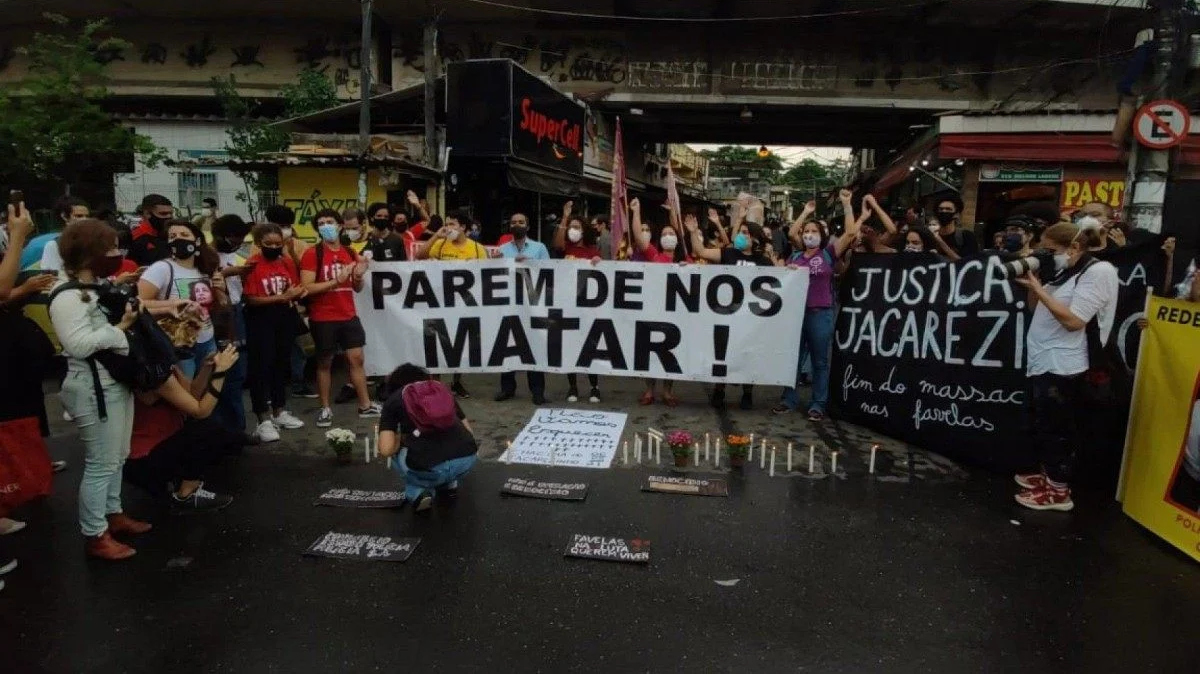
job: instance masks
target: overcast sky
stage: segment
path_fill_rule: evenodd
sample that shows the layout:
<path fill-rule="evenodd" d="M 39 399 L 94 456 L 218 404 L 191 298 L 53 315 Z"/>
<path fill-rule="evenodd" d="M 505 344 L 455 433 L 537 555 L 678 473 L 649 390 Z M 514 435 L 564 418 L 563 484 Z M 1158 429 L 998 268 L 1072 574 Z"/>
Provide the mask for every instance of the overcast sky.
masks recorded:
<path fill-rule="evenodd" d="M 807 158 L 812 158 L 824 163 L 840 158 L 847 158 L 851 155 L 849 148 L 829 147 L 783 146 L 767 145 L 768 149 L 780 157 L 785 167 Z M 717 150 L 721 145 L 691 143 L 687 144 L 698 151 L 705 150 Z M 752 147 L 756 149 L 760 146 L 747 145 L 742 147 Z"/>

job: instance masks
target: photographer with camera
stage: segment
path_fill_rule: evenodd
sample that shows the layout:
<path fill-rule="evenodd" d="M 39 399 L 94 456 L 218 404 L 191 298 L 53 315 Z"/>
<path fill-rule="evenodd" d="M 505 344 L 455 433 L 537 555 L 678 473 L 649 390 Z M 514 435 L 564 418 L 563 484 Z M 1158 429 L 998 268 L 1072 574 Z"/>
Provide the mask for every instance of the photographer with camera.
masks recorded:
<path fill-rule="evenodd" d="M 1113 328 L 1119 287 L 1117 271 L 1112 264 L 1094 259 L 1088 251 L 1099 244 L 1102 232 L 1097 228 L 1083 228 L 1063 222 L 1045 230 L 1040 241 L 1052 263 L 1044 256 L 1024 258 L 1009 265 L 1024 264 L 1025 274 L 1016 281 L 1028 289 L 1028 304 L 1034 309 L 1027 333 L 1026 365 L 1028 381 L 1033 446 L 1042 468 L 1036 472 L 1014 476 L 1023 491 L 1014 497 L 1018 503 L 1030 509 L 1068 511 L 1074 508 L 1069 485 L 1079 449 L 1079 429 L 1084 413 L 1085 372 L 1099 364 L 1097 359 Z"/>

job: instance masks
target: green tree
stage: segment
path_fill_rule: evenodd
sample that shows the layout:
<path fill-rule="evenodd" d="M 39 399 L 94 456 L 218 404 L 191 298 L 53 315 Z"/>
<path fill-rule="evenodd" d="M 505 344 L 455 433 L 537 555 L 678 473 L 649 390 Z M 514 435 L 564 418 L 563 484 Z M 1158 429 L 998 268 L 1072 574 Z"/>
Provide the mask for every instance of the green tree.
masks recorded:
<path fill-rule="evenodd" d="M 228 124 L 226 147 L 230 159 L 238 161 L 253 161 L 287 149 L 290 134 L 272 125 L 264 113 L 264 101 L 246 98 L 239 93 L 235 76 L 231 74 L 227 78 L 215 77 L 210 81 Z M 296 82 L 285 85 L 280 89 L 286 117 L 293 117 L 328 108 L 337 104 L 336 88 L 325 75 L 315 70 L 305 69 L 299 75 Z M 235 197 L 246 204 L 251 218 L 256 220 L 260 204 L 258 197 L 265 183 L 263 176 L 258 171 L 240 170 L 235 167 L 233 171 L 242 180 L 244 189 Z"/>
<path fill-rule="evenodd" d="M 782 162 L 776 154 L 770 153 L 765 157 L 759 157 L 757 149 L 743 146 L 723 146 L 715 150 L 705 150 L 701 154 L 710 160 L 710 177 L 734 177 L 749 178 L 753 172 L 760 179 L 774 182 L 783 170 Z"/>
<path fill-rule="evenodd" d="M 16 51 L 27 59 L 28 75 L 14 86 L 0 92 L 0 147 L 5 148 L 6 158 L 4 172 L 13 178 L 64 182 L 69 192 L 72 183 L 106 163 L 133 153 L 147 166 L 154 167 L 166 158 L 166 153 L 149 139 L 120 124 L 100 104 L 108 96 L 105 55 L 130 49 L 129 43 L 107 35 L 108 23 L 104 20 L 86 21 L 79 25 L 60 15 L 44 14 L 56 28 L 53 32 L 35 33 L 30 43 Z"/>

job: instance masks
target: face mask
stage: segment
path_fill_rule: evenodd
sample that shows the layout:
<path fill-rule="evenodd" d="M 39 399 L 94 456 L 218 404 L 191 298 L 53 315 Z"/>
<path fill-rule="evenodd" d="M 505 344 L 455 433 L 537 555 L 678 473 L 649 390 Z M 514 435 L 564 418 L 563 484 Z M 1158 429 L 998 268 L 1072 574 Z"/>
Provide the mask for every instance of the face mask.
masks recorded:
<path fill-rule="evenodd" d="M 927 227 L 931 233 L 936 234 L 940 231 L 940 224 L 932 224 Z"/>
<path fill-rule="evenodd" d="M 1070 255 L 1066 252 L 1054 254 L 1055 271 L 1060 272 L 1064 271 L 1069 266 Z"/>
<path fill-rule="evenodd" d="M 335 224 L 322 224 L 318 226 L 318 232 L 322 240 L 332 243 L 338 239 L 338 226 Z"/>
<path fill-rule="evenodd" d="M 263 258 L 268 261 L 275 261 L 281 258 L 284 249 L 281 247 L 263 247 L 261 250 Z"/>
<path fill-rule="evenodd" d="M 207 218 L 212 217 L 214 211 L 210 208 L 202 208 L 201 211 L 201 216 Z"/>
<path fill-rule="evenodd" d="M 98 278 L 108 278 L 116 274 L 125 258 L 121 255 L 116 256 L 107 255 L 92 264 L 92 272 Z"/>
<path fill-rule="evenodd" d="M 346 229 L 345 232 L 347 239 L 352 242 L 356 242 L 362 239 L 362 229 Z"/>
<path fill-rule="evenodd" d="M 170 218 L 162 218 L 155 216 L 149 216 L 147 219 L 151 226 L 155 229 L 161 231 L 166 225 Z"/>
<path fill-rule="evenodd" d="M 238 241 L 223 238 L 215 240 L 214 244 L 218 251 L 222 253 L 232 253 L 240 247 L 240 242 Z"/>
<path fill-rule="evenodd" d="M 281 232 L 284 239 L 289 239 L 293 237 L 294 232 L 292 227 L 282 227 Z"/>
<path fill-rule="evenodd" d="M 820 243 L 820 235 L 813 233 L 806 233 L 802 235 L 803 244 L 806 248 L 810 249 L 818 247 Z"/>
<path fill-rule="evenodd" d="M 528 230 L 527 226 L 513 226 L 509 229 L 514 238 L 519 240 L 523 239 L 527 236 Z"/>
<path fill-rule="evenodd" d="M 459 237 L 460 232 L 456 229 L 452 229 L 447 232 L 446 239 L 452 242 L 456 241 Z"/>
<path fill-rule="evenodd" d="M 567 238 L 573 243 L 577 243 L 581 241 L 583 237 L 583 232 L 578 229 L 570 229 L 567 234 Z"/>
<path fill-rule="evenodd" d="M 1005 251 L 1014 253 L 1023 249 L 1024 245 L 1023 236 L 1019 233 L 1011 233 L 1005 235 L 1003 242 L 1003 248 Z"/>
<path fill-rule="evenodd" d="M 942 212 L 940 211 L 936 213 L 936 217 L 939 223 L 943 226 L 947 226 L 954 222 L 956 214 L 952 213 Z"/>
<path fill-rule="evenodd" d="M 196 253 L 198 249 L 196 241 L 184 239 L 176 239 L 168 243 L 173 257 L 178 260 L 186 260 L 192 258 Z"/>
<path fill-rule="evenodd" d="M 372 226 L 377 230 L 387 230 L 391 228 L 391 223 L 389 219 L 383 218 L 377 218 L 372 221 Z"/>
<path fill-rule="evenodd" d="M 651 242 L 652 236 L 650 232 L 642 232 L 640 235 L 640 240 L 644 243 L 648 244 Z"/>
<path fill-rule="evenodd" d="M 661 237 L 660 241 L 664 251 L 674 251 L 678 243 L 677 237 L 672 235 L 668 235 Z"/>
<path fill-rule="evenodd" d="M 744 234 L 739 233 L 735 237 L 733 243 L 734 248 L 740 251 L 744 251 L 750 248 L 750 239 Z"/>
<path fill-rule="evenodd" d="M 907 244 L 904 249 L 905 252 L 914 253 L 918 253 L 923 251 L 919 245 L 912 244 Z"/>

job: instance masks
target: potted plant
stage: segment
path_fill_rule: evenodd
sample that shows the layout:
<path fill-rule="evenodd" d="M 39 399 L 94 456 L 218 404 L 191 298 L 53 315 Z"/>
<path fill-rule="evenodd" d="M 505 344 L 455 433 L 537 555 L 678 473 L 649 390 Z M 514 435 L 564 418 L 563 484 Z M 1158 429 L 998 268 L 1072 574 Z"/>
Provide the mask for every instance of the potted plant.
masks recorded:
<path fill-rule="evenodd" d="M 674 459 L 674 465 L 679 468 L 686 467 L 688 462 L 688 453 L 694 441 L 693 437 L 689 432 L 681 430 L 677 430 L 671 432 L 666 435 L 666 440 Z"/>
<path fill-rule="evenodd" d="M 336 428 L 326 432 L 325 437 L 329 445 L 334 452 L 339 463 L 348 465 L 351 461 L 351 453 L 355 444 L 356 436 L 354 432 L 346 429 Z"/>
<path fill-rule="evenodd" d="M 730 466 L 734 468 L 739 468 L 744 465 L 747 456 L 750 440 L 748 436 L 730 434 L 726 437 L 730 462 Z"/>

